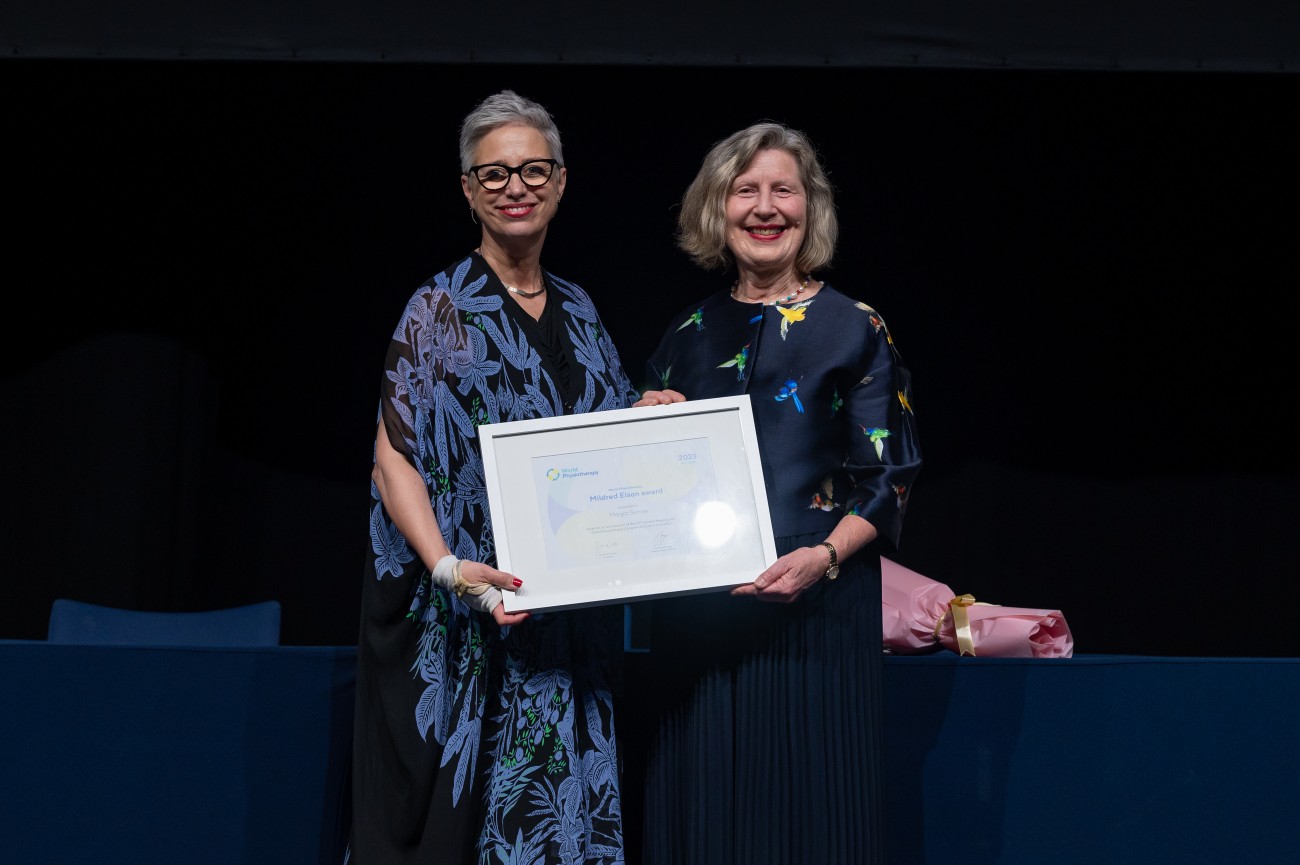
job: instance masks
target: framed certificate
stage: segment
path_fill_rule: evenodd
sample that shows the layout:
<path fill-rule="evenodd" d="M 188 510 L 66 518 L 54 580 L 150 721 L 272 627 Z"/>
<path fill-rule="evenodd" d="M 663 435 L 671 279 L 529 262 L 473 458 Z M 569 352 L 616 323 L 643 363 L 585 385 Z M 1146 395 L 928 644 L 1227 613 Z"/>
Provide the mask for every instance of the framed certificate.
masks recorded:
<path fill-rule="evenodd" d="M 559 609 L 726 588 L 749 582 L 777 559 L 749 396 L 740 396 L 483 425 L 478 430 L 499 568 L 524 580 L 520 591 L 504 593 L 506 611 Z"/>

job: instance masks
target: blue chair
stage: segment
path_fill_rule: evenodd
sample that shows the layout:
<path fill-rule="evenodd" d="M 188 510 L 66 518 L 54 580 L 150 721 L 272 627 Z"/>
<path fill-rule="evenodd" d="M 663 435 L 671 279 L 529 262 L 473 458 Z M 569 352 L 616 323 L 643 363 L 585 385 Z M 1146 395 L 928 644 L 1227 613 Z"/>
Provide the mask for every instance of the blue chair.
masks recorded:
<path fill-rule="evenodd" d="M 268 601 L 230 608 L 191 612 L 142 611 L 101 606 L 68 599 L 56 599 L 52 604 L 47 640 L 54 644 L 93 645 L 262 647 L 279 645 L 281 606 L 278 601 Z"/>

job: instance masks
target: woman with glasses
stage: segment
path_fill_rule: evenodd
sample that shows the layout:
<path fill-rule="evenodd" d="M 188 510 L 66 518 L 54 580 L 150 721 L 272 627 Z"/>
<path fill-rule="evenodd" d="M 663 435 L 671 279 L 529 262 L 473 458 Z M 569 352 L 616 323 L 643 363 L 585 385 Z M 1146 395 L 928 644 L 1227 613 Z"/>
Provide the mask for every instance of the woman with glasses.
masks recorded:
<path fill-rule="evenodd" d="M 646 774 L 645 863 L 862 865 L 881 862 L 880 803 L 881 554 L 897 543 L 907 500 L 922 461 L 911 406 L 910 378 L 882 317 L 858 296 L 860 282 L 839 289 L 816 274 L 831 264 L 838 232 L 831 185 L 807 136 L 780 124 L 762 121 L 715 143 L 682 199 L 677 244 L 700 266 L 734 273 L 730 285 L 675 314 L 648 365 L 649 388 L 638 405 L 744 394 L 750 395 L 778 557 L 773 565 L 731 591 L 656 601 L 650 657 L 664 698 Z"/>
<path fill-rule="evenodd" d="M 463 121 L 460 132 L 461 187 L 472 218 L 481 228 L 477 247 L 420 286 L 409 299 L 392 337 L 383 373 L 372 477 L 368 554 L 363 587 L 353 767 L 353 821 L 348 861 L 361 865 L 493 862 L 603 863 L 623 860 L 621 809 L 612 707 L 622 663 L 621 610 L 615 605 L 541 614 L 505 612 L 502 593 L 520 588 L 522 579 L 497 569 L 477 428 L 480 424 L 627 407 L 638 398 L 587 292 L 542 266 L 543 244 L 568 182 L 559 131 L 544 107 L 507 89 L 483 100 Z"/>

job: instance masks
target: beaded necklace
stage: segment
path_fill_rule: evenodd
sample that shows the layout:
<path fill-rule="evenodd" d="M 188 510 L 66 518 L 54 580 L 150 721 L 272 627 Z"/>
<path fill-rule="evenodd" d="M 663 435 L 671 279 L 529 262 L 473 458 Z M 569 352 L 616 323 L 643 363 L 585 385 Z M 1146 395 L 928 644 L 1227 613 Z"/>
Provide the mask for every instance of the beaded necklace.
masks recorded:
<path fill-rule="evenodd" d="M 743 302 L 760 303 L 764 305 L 779 305 L 788 303 L 794 300 L 807 289 L 811 276 L 807 274 L 801 284 L 794 291 L 782 298 L 773 300 L 750 301 L 746 300 Z M 738 280 L 732 285 L 731 294 L 733 299 L 742 300 L 739 296 Z"/>

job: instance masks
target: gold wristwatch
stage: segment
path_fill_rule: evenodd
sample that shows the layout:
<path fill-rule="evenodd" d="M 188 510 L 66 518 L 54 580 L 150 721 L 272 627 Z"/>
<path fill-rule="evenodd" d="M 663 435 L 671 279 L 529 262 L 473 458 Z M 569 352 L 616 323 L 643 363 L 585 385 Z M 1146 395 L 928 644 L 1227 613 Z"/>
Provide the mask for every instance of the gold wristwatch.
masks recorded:
<path fill-rule="evenodd" d="M 837 552 L 834 546 L 829 542 L 823 542 L 821 545 L 825 547 L 829 552 L 830 556 L 830 563 L 824 575 L 825 579 L 833 580 L 837 578 L 839 574 L 839 568 Z"/>

